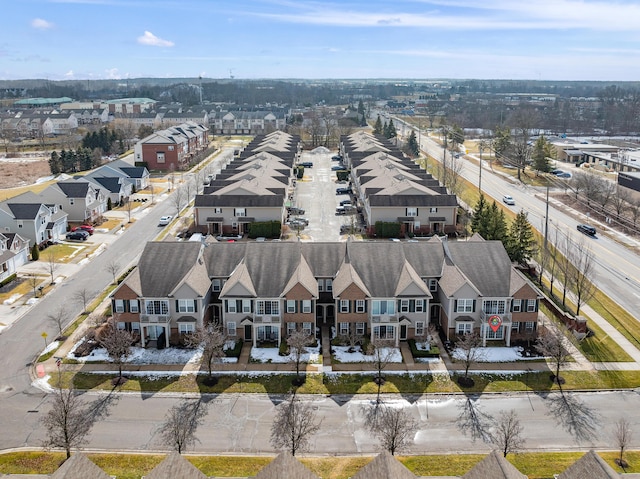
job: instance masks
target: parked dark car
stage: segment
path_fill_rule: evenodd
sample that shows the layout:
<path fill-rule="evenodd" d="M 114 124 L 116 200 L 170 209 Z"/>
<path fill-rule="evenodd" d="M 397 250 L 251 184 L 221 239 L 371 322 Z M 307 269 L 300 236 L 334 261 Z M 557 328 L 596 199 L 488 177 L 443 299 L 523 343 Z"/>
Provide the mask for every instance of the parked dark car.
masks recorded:
<path fill-rule="evenodd" d="M 73 232 L 80 230 L 86 231 L 89 235 L 93 235 L 94 231 L 94 227 L 90 225 L 85 224 L 81 224 L 83 225 L 76 226 L 71 229 L 72 233 Z"/>
<path fill-rule="evenodd" d="M 331 160 L 334 161 L 340 161 L 342 160 L 342 156 L 338 155 L 335 155 L 331 157 Z"/>
<path fill-rule="evenodd" d="M 593 227 L 588 225 L 580 224 L 578 225 L 577 226 L 577 230 L 589 236 L 595 236 L 596 234 L 596 229 Z"/>
<path fill-rule="evenodd" d="M 349 200 L 344 200 L 340 201 L 340 204 L 341 206 L 350 205 L 352 204 L 352 202 L 349 198 Z"/>
<path fill-rule="evenodd" d="M 343 166 L 345 165 L 339 164 L 341 165 L 333 165 L 331 168 L 332 171 L 338 171 L 345 170 L 347 169 Z"/>
<path fill-rule="evenodd" d="M 311 168 L 313 167 L 313 163 L 311 162 L 301 162 L 300 165 L 306 168 Z"/>
<path fill-rule="evenodd" d="M 353 191 L 350 187 L 346 188 L 341 187 L 336 189 L 336 194 L 339 195 L 348 194 L 352 194 L 353 192 Z"/>
<path fill-rule="evenodd" d="M 89 233 L 83 230 L 78 229 L 67 234 L 66 237 L 67 240 L 85 241 L 90 237 Z"/>

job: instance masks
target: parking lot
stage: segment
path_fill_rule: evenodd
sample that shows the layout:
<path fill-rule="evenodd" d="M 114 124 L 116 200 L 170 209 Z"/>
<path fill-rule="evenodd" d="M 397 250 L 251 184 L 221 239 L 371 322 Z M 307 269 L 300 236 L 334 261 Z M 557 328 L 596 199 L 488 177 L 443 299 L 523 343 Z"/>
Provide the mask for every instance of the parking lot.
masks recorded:
<path fill-rule="evenodd" d="M 347 228 L 357 221 L 357 215 L 336 215 L 336 209 L 342 200 L 348 200 L 350 195 L 336 195 L 336 188 L 348 186 L 346 182 L 338 183 L 336 173 L 330 169 L 338 163 L 330 159 L 335 153 L 319 153 L 303 152 L 301 162 L 313 162 L 313 167 L 305 169 L 304 179 L 298 180 L 293 201 L 293 205 L 305 210 L 304 217 L 309 220 L 308 226 L 300 230 L 300 239 L 314 241 L 337 241 L 346 239 L 347 235 L 342 235 L 340 231 L 343 224 Z"/>

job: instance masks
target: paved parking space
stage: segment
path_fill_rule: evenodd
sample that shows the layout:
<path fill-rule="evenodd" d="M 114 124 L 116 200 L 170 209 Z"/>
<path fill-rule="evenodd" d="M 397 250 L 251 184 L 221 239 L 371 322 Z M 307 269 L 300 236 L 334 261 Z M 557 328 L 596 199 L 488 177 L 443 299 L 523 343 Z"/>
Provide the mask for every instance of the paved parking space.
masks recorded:
<path fill-rule="evenodd" d="M 349 195 L 336 195 L 336 188 L 347 185 L 343 183 L 337 183 L 336 173 L 330 169 L 335 163 L 330 158 L 337 153 L 319 153 L 303 152 L 301 162 L 313 162 L 313 168 L 305 168 L 305 174 L 303 180 L 298 180 L 293 202 L 295 206 L 305 209 L 305 216 L 309 221 L 309 225 L 300 232 L 301 239 L 318 242 L 323 241 L 335 241 L 346 240 L 346 235 L 340 235 L 340 225 L 350 225 L 356 217 L 348 215 L 336 215 L 336 208 L 342 200 L 348 199 Z"/>

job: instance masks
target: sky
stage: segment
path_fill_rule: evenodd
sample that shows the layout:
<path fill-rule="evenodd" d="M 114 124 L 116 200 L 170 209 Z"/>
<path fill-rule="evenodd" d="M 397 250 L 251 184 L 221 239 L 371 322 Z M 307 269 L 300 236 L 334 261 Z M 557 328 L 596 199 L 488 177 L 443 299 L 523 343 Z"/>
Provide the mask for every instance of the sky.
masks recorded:
<path fill-rule="evenodd" d="M 0 33 L 0 79 L 42 78 L 51 80 L 156 77 L 189 77 L 255 79 L 264 78 L 338 79 L 382 78 L 391 79 L 424 79 L 445 78 L 630 81 L 640 81 L 640 1 L 562 0 L 119 0 L 0 0 L 3 21 Z"/>

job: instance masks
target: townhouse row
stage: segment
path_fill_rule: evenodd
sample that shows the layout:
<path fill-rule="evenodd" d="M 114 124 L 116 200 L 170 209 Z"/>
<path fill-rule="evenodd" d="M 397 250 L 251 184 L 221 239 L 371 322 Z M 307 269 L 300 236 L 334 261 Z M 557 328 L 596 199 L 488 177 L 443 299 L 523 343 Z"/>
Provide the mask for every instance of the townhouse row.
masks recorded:
<path fill-rule="evenodd" d="M 540 293 L 511 263 L 501 242 L 484 240 L 475 236 L 464 242 L 448 241 L 435 237 L 423 242 L 369 242 L 315 243 L 289 242 L 151 242 L 146 245 L 137 267 L 111 295 L 113 313 L 122 328 L 138 332 L 143 346 L 160 342 L 161 347 L 180 342 L 180 336 L 212 322 L 223 327 L 229 337 L 248 342 L 255 346 L 267 342 L 277 346 L 296 328 L 315 336 L 323 326 L 333 329 L 337 335 L 354 335 L 388 340 L 394 344 L 412 338 L 424 338 L 430 323 L 436 325 L 452 341 L 457 335 L 478 332 L 485 342 L 509 346 L 515 342 L 533 340 L 537 334 Z"/>

